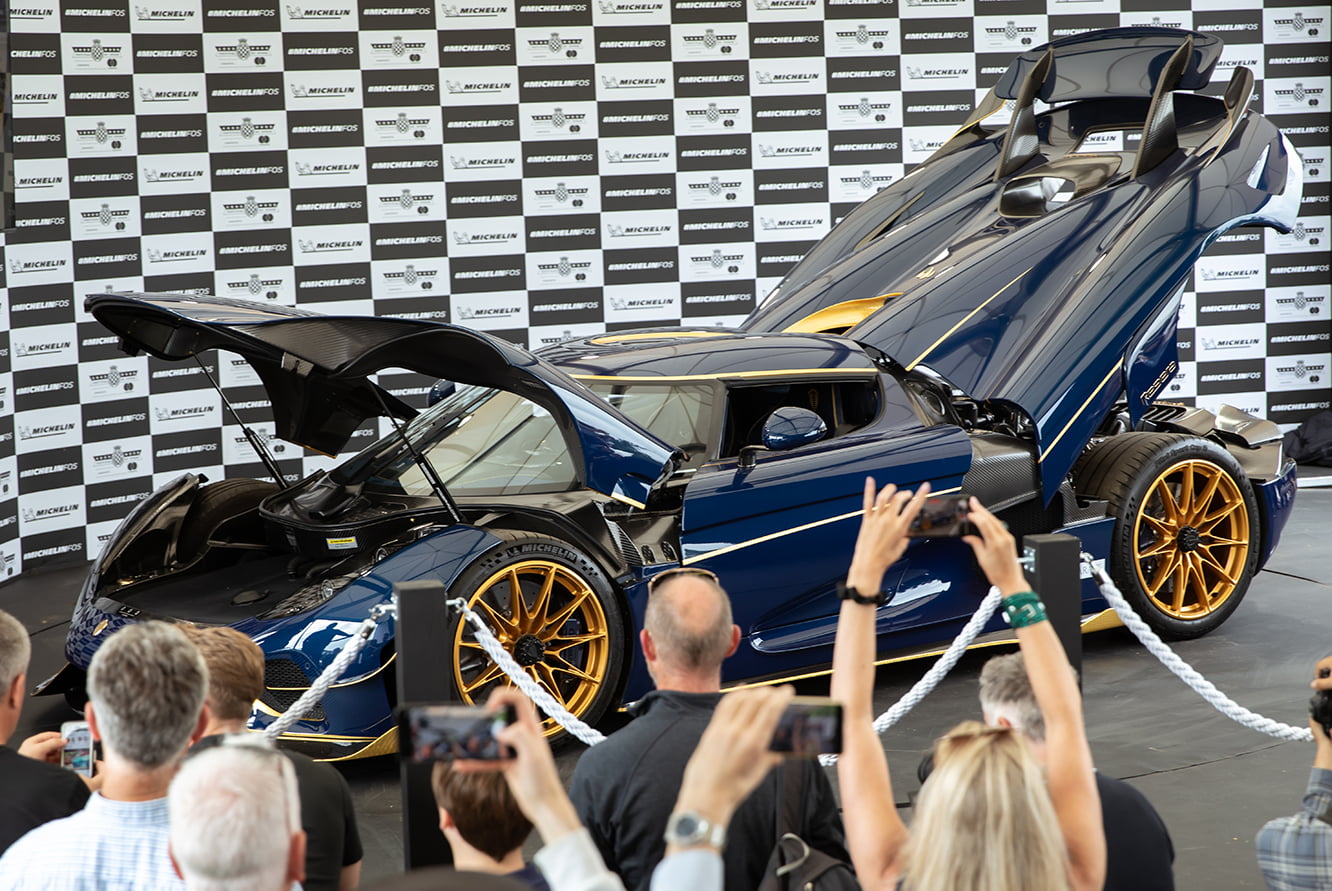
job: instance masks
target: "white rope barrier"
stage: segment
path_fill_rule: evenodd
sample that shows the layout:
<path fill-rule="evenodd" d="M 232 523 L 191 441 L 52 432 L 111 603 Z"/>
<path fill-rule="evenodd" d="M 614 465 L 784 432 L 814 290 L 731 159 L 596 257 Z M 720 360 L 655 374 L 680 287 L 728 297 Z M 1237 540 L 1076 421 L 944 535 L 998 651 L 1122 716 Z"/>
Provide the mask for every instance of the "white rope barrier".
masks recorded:
<path fill-rule="evenodd" d="M 1223 714 L 1246 727 L 1287 741 L 1311 741 L 1310 729 L 1288 725 L 1250 711 L 1222 694 L 1216 687 L 1170 649 L 1126 601 L 1102 565 L 1097 564 L 1088 553 L 1081 557 L 1096 578 L 1103 596 L 1134 635 L 1163 665 Z M 568 711 L 549 691 L 524 670 L 496 638 L 483 618 L 458 597 L 446 602 L 474 627 L 477 643 L 515 685 L 547 715 L 589 747 L 602 742 L 605 736 Z M 898 701 L 873 721 L 875 732 L 882 735 L 929 695 L 954 667 L 1000 605 L 1001 595 L 993 586 L 954 641 L 925 674 Z M 376 607 L 334 660 L 304 694 L 263 731 L 268 739 L 276 739 L 309 711 L 345 671 L 371 637 L 379 620 L 397 611 L 391 607 Z M 826 754 L 819 757 L 825 767 L 836 763 L 837 755 Z"/>
<path fill-rule="evenodd" d="M 447 601 L 447 605 L 460 611 L 465 620 L 473 624 L 477 642 L 490 657 L 520 690 L 528 696 L 544 712 L 581 741 L 590 746 L 602 742 L 605 736 L 569 712 L 554 696 L 523 670 L 513 657 L 508 653 L 494 636 L 484 619 L 468 607 L 465 600 L 458 598 Z"/>
<path fill-rule="evenodd" d="M 1312 741 L 1312 733 L 1307 727 L 1301 728 L 1282 723 L 1250 711 L 1224 695 L 1209 681 L 1169 648 L 1128 603 L 1113 582 L 1103 566 L 1095 564 L 1090 555 L 1083 553 L 1082 558 L 1097 578 L 1102 593 L 1125 625 L 1162 664 L 1220 712 L 1243 726 L 1284 740 L 1295 741 Z"/>

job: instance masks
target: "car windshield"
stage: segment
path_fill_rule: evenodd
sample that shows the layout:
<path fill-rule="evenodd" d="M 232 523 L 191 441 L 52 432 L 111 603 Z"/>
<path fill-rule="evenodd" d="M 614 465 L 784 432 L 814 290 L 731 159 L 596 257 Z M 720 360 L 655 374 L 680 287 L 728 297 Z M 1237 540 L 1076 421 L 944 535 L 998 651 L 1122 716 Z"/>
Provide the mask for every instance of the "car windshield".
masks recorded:
<path fill-rule="evenodd" d="M 684 450 L 691 459 L 706 456 L 712 439 L 709 432 L 712 428 L 717 390 L 712 384 L 623 383 L 614 381 L 589 382 L 589 389 L 624 415 L 646 429 L 661 441 Z"/>
<path fill-rule="evenodd" d="M 546 408 L 510 392 L 478 386 L 460 386 L 453 394 L 422 413 L 406 427 L 405 434 L 436 471 L 447 490 L 454 496 L 484 496 L 567 491 L 575 486 L 578 475 L 556 420 Z M 366 481 L 366 489 L 421 497 L 432 494 L 431 484 L 397 434 L 391 434 L 352 460 L 374 465 L 374 472 Z"/>

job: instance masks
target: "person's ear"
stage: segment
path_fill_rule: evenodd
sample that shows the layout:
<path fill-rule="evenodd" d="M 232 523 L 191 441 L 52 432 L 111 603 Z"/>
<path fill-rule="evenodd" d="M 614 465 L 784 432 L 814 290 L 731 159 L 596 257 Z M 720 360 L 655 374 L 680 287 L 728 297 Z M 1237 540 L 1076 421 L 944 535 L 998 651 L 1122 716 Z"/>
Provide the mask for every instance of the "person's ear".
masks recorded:
<path fill-rule="evenodd" d="M 443 807 L 438 807 L 439 819 L 439 828 L 441 832 L 446 835 L 451 830 L 456 828 L 456 824 L 450 813 Z"/>
<path fill-rule="evenodd" d="M 102 741 L 97 722 L 93 702 L 90 700 L 86 702 L 84 712 L 84 719 L 89 725 L 91 736 L 94 741 Z"/>
<path fill-rule="evenodd" d="M 293 834 L 289 846 L 287 869 L 287 879 L 289 883 L 302 883 L 305 879 L 305 872 L 307 841 L 306 833 L 302 830 Z"/>
<path fill-rule="evenodd" d="M 201 709 L 195 728 L 191 734 L 189 742 L 191 746 L 198 742 L 204 735 L 211 722 L 211 709 L 206 701 Z"/>
<path fill-rule="evenodd" d="M 741 633 L 738 625 L 733 624 L 731 627 L 731 640 L 724 658 L 728 658 L 734 654 L 737 650 L 741 639 Z"/>
<path fill-rule="evenodd" d="M 25 698 L 26 682 L 26 671 L 18 675 L 5 693 L 5 700 L 4 704 L 17 712 L 21 709 Z"/>
<path fill-rule="evenodd" d="M 657 661 L 657 654 L 654 642 L 650 633 L 647 629 L 640 630 L 640 644 L 646 661 L 650 663 Z"/>

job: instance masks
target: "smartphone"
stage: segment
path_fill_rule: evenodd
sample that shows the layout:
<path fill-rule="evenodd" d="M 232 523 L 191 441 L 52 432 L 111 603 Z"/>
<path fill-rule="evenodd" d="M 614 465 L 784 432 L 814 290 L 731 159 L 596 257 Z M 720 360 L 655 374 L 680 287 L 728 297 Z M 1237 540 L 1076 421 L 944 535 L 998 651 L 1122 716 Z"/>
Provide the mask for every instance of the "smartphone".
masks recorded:
<path fill-rule="evenodd" d="M 442 760 L 502 760 L 514 757 L 512 750 L 497 739 L 499 731 L 516 721 L 516 713 L 512 707 L 506 706 L 491 714 L 484 706 L 421 704 L 404 706 L 399 709 L 399 737 L 401 754 L 412 763 L 424 763 Z"/>
<path fill-rule="evenodd" d="M 62 723 L 60 732 L 66 743 L 60 754 L 60 765 L 85 777 L 92 777 L 94 769 L 93 741 L 90 728 L 86 721 L 70 721 Z"/>
<path fill-rule="evenodd" d="M 779 721 L 770 744 L 770 750 L 798 756 L 815 756 L 827 753 L 841 753 L 843 712 L 841 703 L 825 697 L 795 697 L 787 707 Z"/>
<path fill-rule="evenodd" d="M 908 537 L 929 538 L 952 537 L 978 533 L 975 527 L 968 519 L 970 495 L 959 493 L 927 497 L 919 514 L 914 518 L 907 531 Z"/>

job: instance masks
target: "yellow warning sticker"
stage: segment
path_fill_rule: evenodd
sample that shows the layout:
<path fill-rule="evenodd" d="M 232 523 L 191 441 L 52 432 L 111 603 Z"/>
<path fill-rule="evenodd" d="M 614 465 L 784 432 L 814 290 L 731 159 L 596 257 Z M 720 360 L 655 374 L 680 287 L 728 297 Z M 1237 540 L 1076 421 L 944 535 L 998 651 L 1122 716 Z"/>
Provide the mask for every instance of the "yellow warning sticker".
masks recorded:
<path fill-rule="evenodd" d="M 326 543 L 329 549 L 335 550 L 350 549 L 356 549 L 358 546 L 357 539 L 353 536 L 348 537 L 334 538 L 327 538 Z"/>

